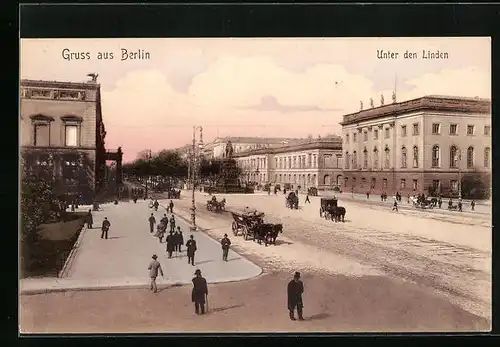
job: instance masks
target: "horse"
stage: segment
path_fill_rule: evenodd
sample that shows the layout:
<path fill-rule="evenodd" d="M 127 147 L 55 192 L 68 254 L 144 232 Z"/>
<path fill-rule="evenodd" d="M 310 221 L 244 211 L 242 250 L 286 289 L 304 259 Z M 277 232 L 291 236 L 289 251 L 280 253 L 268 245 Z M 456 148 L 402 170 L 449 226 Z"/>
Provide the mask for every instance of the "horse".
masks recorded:
<path fill-rule="evenodd" d="M 253 241 L 257 240 L 258 244 L 262 244 L 262 240 L 263 242 L 264 240 L 266 248 L 268 245 L 268 234 L 270 231 L 273 225 L 272 224 L 264 223 L 258 223 L 253 226 Z"/>
<path fill-rule="evenodd" d="M 226 199 L 224 197 L 220 202 L 219 204 L 220 208 L 220 210 L 225 210 Z"/>
<path fill-rule="evenodd" d="M 330 213 L 332 220 L 332 221 L 339 222 L 345 222 L 344 217 L 345 219 L 346 210 L 344 207 L 340 206 L 333 206 L 328 212 Z"/>
<path fill-rule="evenodd" d="M 276 245 L 276 240 L 279 234 L 283 232 L 283 225 L 281 224 L 274 224 L 271 229 L 267 234 L 266 236 L 268 243 L 273 243 L 271 244 Z"/>

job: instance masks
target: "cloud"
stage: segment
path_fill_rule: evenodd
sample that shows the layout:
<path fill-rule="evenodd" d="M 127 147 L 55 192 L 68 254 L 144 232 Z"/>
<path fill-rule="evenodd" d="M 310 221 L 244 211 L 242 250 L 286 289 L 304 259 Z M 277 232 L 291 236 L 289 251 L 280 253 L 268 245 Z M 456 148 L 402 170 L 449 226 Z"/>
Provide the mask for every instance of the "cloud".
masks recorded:
<path fill-rule="evenodd" d="M 311 111 L 324 112 L 341 111 L 341 109 L 327 108 L 328 109 L 321 108 L 317 106 L 301 105 L 295 105 L 293 106 L 280 104 L 275 96 L 269 95 L 264 95 L 261 99 L 259 104 L 253 106 L 241 107 L 239 108 L 260 111 L 276 111 L 281 113 L 300 112 L 306 112 Z"/>

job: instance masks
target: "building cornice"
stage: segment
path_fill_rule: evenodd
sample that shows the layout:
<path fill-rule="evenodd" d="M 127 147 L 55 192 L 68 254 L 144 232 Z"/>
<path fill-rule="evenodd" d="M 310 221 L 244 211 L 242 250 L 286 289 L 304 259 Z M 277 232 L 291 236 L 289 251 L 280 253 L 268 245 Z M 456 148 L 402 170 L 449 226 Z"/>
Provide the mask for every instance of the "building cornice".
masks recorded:
<path fill-rule="evenodd" d="M 442 112 L 451 111 L 457 113 L 482 114 L 491 114 L 491 100 L 478 98 L 470 98 L 438 96 L 426 96 L 403 102 L 390 104 L 349 114 L 343 116 L 343 121 L 339 124 L 343 126 L 354 124 L 364 121 L 393 116 L 393 117 L 411 112 L 420 111 L 435 111 Z"/>
<path fill-rule="evenodd" d="M 97 90 L 100 88 L 100 84 L 93 82 L 73 82 L 55 81 L 33 80 L 25 79 L 20 80 L 20 86 L 23 87 L 49 88 L 75 89 L 80 89 Z"/>
<path fill-rule="evenodd" d="M 289 146 L 276 147 L 272 148 L 266 148 L 251 150 L 234 154 L 233 155 L 234 158 L 242 158 L 254 155 L 259 155 L 276 154 L 293 152 L 307 150 L 325 149 L 334 150 L 342 150 L 342 141 L 338 140 L 329 141 L 327 140 L 316 140 L 316 141 L 309 143 L 298 144 Z"/>

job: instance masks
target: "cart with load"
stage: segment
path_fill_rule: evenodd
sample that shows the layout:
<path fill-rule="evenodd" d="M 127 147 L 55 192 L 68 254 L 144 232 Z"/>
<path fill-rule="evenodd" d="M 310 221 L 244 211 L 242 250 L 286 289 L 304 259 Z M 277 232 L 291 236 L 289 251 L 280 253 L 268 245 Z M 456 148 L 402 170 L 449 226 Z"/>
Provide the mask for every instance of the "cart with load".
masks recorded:
<path fill-rule="evenodd" d="M 264 213 L 254 213 L 250 214 L 246 213 L 241 214 L 233 212 L 231 212 L 234 220 L 232 224 L 232 231 L 235 236 L 242 235 L 246 241 L 249 238 L 254 236 L 254 229 L 256 225 L 264 223 L 263 222 Z"/>
<path fill-rule="evenodd" d="M 331 218 L 332 212 L 331 214 L 332 209 L 337 207 L 338 200 L 334 197 L 335 198 L 321 198 L 320 205 L 320 212 L 319 210 L 320 217 L 324 217 L 326 219 Z"/>

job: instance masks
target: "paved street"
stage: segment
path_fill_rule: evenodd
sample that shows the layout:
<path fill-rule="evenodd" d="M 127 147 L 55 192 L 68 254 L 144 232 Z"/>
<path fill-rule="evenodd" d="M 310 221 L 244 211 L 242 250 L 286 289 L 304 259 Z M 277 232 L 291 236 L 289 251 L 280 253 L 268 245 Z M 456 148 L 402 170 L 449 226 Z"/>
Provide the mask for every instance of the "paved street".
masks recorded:
<path fill-rule="evenodd" d="M 86 230 L 78 250 L 66 277 L 61 279 L 28 279 L 22 281 L 21 287 L 27 290 L 37 291 L 48 287 L 55 289 L 68 288 L 86 288 L 139 286 L 148 284 L 148 272 L 147 267 L 151 259 L 152 254 L 156 253 L 164 271 L 165 279 L 158 278 L 158 284 L 181 284 L 190 283 L 196 268 L 201 269 L 204 276 L 210 283 L 240 280 L 255 277 L 261 273 L 261 269 L 246 259 L 232 251 L 229 252 L 228 262 L 222 261 L 222 251 L 219 242 L 200 232 L 193 233 L 198 249 L 195 256 L 195 266 L 189 265 L 187 261 L 186 251 L 184 246 L 181 253 L 173 254 L 173 259 L 168 259 L 166 252 L 166 243 L 160 244 L 157 238 L 150 234 L 148 219 L 153 210 L 148 207 L 148 201 L 138 201 L 136 205 L 132 202 L 123 202 L 118 205 L 108 204 L 102 205 L 104 211 L 94 212 L 94 229 Z M 101 233 L 100 226 L 105 216 L 111 223 L 108 240 L 100 239 Z M 191 234 L 189 227 L 182 219 L 177 218 L 177 225 L 182 228 L 185 243 Z M 159 211 L 153 214 L 158 222 L 166 211 L 160 207 Z M 85 210 L 86 206 L 79 209 Z"/>

